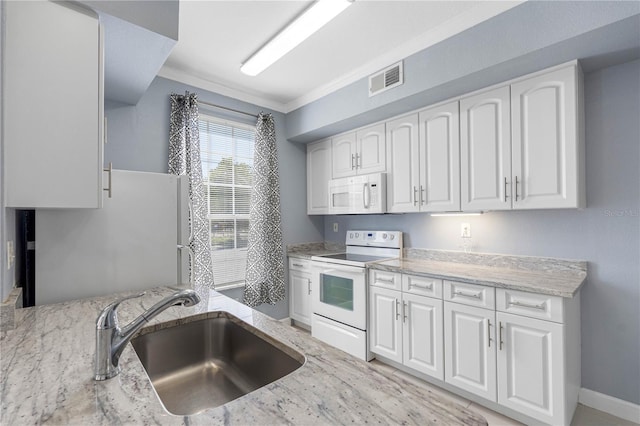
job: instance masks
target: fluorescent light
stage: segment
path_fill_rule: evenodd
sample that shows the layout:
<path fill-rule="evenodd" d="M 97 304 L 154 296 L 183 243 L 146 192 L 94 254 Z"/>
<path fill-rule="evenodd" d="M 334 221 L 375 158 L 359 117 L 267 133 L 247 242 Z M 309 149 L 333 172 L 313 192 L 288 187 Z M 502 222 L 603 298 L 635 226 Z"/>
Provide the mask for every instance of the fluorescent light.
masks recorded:
<path fill-rule="evenodd" d="M 483 212 L 447 212 L 445 213 L 431 213 L 430 216 L 435 217 L 443 217 L 462 216 L 478 216 L 483 214 Z"/>
<path fill-rule="evenodd" d="M 271 65 L 323 26 L 348 7 L 353 2 L 350 0 L 318 0 L 302 14 L 292 22 L 246 61 L 240 68 L 243 73 L 251 76 L 255 76 Z"/>

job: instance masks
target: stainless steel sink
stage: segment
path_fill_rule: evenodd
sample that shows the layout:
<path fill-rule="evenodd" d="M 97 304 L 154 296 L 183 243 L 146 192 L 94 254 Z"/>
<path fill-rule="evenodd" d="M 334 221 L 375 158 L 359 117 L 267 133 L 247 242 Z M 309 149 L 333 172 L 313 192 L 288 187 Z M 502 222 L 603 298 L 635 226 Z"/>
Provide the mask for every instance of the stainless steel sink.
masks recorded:
<path fill-rule="evenodd" d="M 230 314 L 225 312 L 213 312 L 142 329 L 139 335 L 130 340 L 165 408 L 171 413 L 177 415 L 192 415 L 206 409 L 222 405 L 288 375 L 303 365 L 305 361 L 304 356 Z"/>

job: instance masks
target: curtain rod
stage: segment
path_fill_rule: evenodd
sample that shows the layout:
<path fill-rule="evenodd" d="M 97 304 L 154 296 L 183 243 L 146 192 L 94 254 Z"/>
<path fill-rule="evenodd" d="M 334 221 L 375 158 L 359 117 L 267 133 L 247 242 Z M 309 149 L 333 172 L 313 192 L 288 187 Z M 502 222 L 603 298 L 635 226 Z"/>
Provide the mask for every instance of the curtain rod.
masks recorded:
<path fill-rule="evenodd" d="M 257 119 L 259 115 L 249 113 L 231 108 L 230 108 L 215 104 L 198 100 L 198 103 L 204 105 L 211 107 L 227 110 L 232 112 L 241 114 L 249 116 Z"/>

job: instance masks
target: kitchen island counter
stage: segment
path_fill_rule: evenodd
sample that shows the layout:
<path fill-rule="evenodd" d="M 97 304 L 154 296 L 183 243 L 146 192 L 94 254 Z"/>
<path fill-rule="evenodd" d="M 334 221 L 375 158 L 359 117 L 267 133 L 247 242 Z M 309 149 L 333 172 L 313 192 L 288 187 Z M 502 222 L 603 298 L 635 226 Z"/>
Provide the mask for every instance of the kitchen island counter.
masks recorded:
<path fill-rule="evenodd" d="M 93 381 L 93 360 L 95 348 L 95 320 L 102 308 L 115 299 L 128 293 L 23 309 L 17 314 L 22 317 L 16 329 L 0 333 L 1 422 L 8 425 L 39 424 L 101 425 L 122 424 L 196 425 L 203 424 L 355 424 L 370 423 L 395 424 L 452 424 L 487 425 L 484 418 L 454 402 L 392 374 L 383 367 L 356 359 L 311 337 L 308 333 L 262 314 L 211 290 L 209 299 L 193 307 L 171 307 L 149 323 L 154 324 L 207 312 L 227 311 L 306 356 L 306 363 L 288 376 L 217 408 L 208 409 L 196 415 L 177 417 L 166 412 L 154 391 L 143 367 L 131 345 L 127 345 L 120 359 L 121 374 L 112 379 L 101 382 Z M 145 310 L 175 290 L 167 287 L 148 290 L 144 297 L 123 302 L 119 309 L 120 324 L 127 324 Z"/>

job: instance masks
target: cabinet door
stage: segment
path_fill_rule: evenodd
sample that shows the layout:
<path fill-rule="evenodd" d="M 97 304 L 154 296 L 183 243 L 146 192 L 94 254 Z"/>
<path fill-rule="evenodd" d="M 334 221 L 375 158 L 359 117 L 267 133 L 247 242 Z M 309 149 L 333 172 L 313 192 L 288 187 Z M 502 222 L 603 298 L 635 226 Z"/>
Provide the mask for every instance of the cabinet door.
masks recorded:
<path fill-rule="evenodd" d="M 382 123 L 364 129 L 358 130 L 356 134 L 357 142 L 356 162 L 358 174 L 364 174 L 380 172 L 386 172 L 386 144 L 385 125 Z"/>
<path fill-rule="evenodd" d="M 332 177 L 336 178 L 352 176 L 356 175 L 356 135 L 355 132 L 353 132 L 335 137 L 332 140 Z"/>
<path fill-rule="evenodd" d="M 496 356 L 495 333 L 495 312 L 486 309 L 448 302 L 444 302 L 445 369 L 445 382 L 449 383 L 467 391 L 473 393 L 491 401 L 496 401 Z"/>
<path fill-rule="evenodd" d="M 460 159 L 459 120 L 458 101 L 426 110 L 419 113 L 420 130 L 419 145 L 420 173 L 420 203 L 422 211 L 438 212 L 447 211 L 459 211 L 461 207 L 460 200 Z"/>
<path fill-rule="evenodd" d="M 511 172 L 510 91 L 509 87 L 505 86 L 477 95 L 465 98 L 460 101 L 461 178 L 461 192 L 462 196 L 461 205 L 463 211 L 494 210 L 511 209 L 510 186 Z"/>
<path fill-rule="evenodd" d="M 331 139 L 320 141 L 307 145 L 307 214 L 328 214 L 329 203 L 328 194 L 328 183 L 331 178 Z"/>
<path fill-rule="evenodd" d="M 388 213 L 411 212 L 419 211 L 419 155 L 418 141 L 419 137 L 418 124 L 418 114 L 412 114 L 386 123 L 387 161 L 389 165 L 387 176 L 387 209 Z"/>
<path fill-rule="evenodd" d="M 401 292 L 390 290 L 382 288 L 370 287 L 370 317 L 369 321 L 370 330 L 369 334 L 370 340 L 370 348 L 371 352 L 378 354 L 387 358 L 401 363 L 403 359 L 402 354 L 402 322 L 400 318 L 400 312 Z"/>
<path fill-rule="evenodd" d="M 3 61 L 5 67 L 4 102 L 7 107 L 3 111 L 5 128 L 4 147 L 4 176 L 7 206 L 21 208 L 102 208 L 103 142 L 103 108 L 102 43 L 98 18 L 54 2 L 6 2 L 6 43 Z"/>
<path fill-rule="evenodd" d="M 290 270 L 289 274 L 290 296 L 290 317 L 295 320 L 309 326 L 311 325 L 311 294 L 312 282 L 310 273 L 293 270 Z"/>
<path fill-rule="evenodd" d="M 534 209 L 579 207 L 578 172 L 578 153 L 576 67 L 569 67 L 513 84 L 511 90 L 511 99 L 513 134 L 513 143 L 512 172 L 514 179 L 518 179 L 517 185 L 514 189 L 514 209 Z"/>
<path fill-rule="evenodd" d="M 403 364 L 423 373 L 442 380 L 444 379 L 443 320 L 443 301 L 436 299 L 404 293 L 403 298 Z"/>
<path fill-rule="evenodd" d="M 549 424 L 562 424 L 564 420 L 564 393 L 565 382 L 563 340 L 564 326 L 561 324 L 498 312 L 497 317 L 500 333 L 498 357 L 498 403 Z"/>

